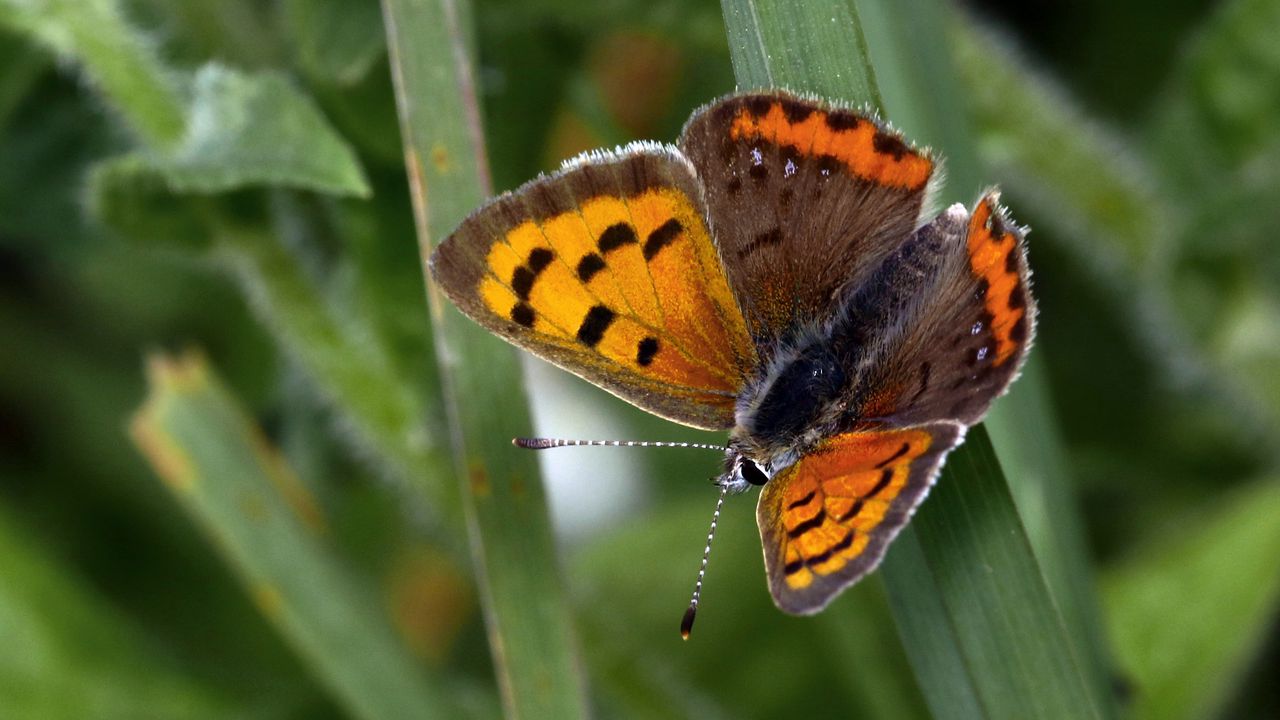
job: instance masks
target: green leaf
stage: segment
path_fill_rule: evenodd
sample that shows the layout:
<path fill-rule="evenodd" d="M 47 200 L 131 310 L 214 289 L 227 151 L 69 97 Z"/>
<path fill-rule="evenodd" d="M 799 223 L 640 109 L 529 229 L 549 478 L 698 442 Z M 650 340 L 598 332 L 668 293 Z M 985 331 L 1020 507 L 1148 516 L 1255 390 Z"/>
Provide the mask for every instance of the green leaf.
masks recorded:
<path fill-rule="evenodd" d="M 1226 496 L 1152 538 L 1104 576 L 1103 589 L 1116 648 L 1126 681 L 1134 687 L 1133 717 L 1142 720 L 1187 720 L 1217 717 L 1274 624 L 1280 601 L 1280 480 L 1268 477 Z"/>
<path fill-rule="evenodd" d="M 452 426 L 453 449 L 495 665 L 507 715 L 522 718 L 570 718 L 586 716 L 585 690 L 558 565 L 544 491 L 533 455 L 512 449 L 509 438 L 528 433 L 530 421 L 521 386 L 520 364 L 515 351 L 449 307 L 433 286 L 428 293 L 446 406 Z M 489 185 L 469 41 L 469 5 L 455 0 L 385 0 L 384 13 L 422 257 L 486 197 Z"/>
<path fill-rule="evenodd" d="M 933 494 L 891 549 L 883 573 L 903 640 L 935 717 L 1102 717 L 1111 714 L 1100 679 L 1106 675 L 1070 638 L 983 428 L 978 427 L 951 457 Z M 724 0 L 736 70 L 741 86 L 762 86 L 784 77 L 791 87 L 882 106 L 852 3 L 829 5 Z M 876 53 L 875 36 L 868 36 L 872 56 L 887 56 L 902 84 L 913 88 L 898 94 L 916 114 L 902 120 L 905 126 L 919 128 L 927 139 L 957 144 L 960 177 L 970 183 L 977 177 L 962 127 L 948 126 L 961 113 L 946 101 L 948 59 L 931 46 L 946 22 L 937 2 L 886 5 L 866 3 L 885 51 Z M 838 37 L 842 40 L 797 53 L 778 46 L 783 28 L 802 44 L 815 37 Z M 855 23 L 834 34 L 824 31 L 834 16 Z M 1080 552 L 1079 548 L 1045 543 L 1045 552 Z M 803 59 L 816 54 L 822 60 L 806 66 Z M 862 64 L 857 71 L 847 67 L 851 61 Z M 895 13 L 910 13 L 910 23 Z"/>
<path fill-rule="evenodd" d="M 391 626 L 379 597 L 324 542 L 326 519 L 306 486 L 295 476 L 199 356 L 176 358 L 154 357 L 149 364 L 151 393 L 131 424 L 131 435 L 158 473 L 244 581 L 246 591 L 319 678 L 354 716 L 372 720 L 395 717 L 469 717 L 444 679 L 423 673 Z"/>
<path fill-rule="evenodd" d="M 184 129 L 180 86 L 175 77 L 158 59 L 154 42 L 127 21 L 120 3 L 113 0 L 0 0 L 0 24 L 15 28 L 67 59 L 73 61 L 144 143 L 157 147 L 167 146 L 179 138 Z"/>
<path fill-rule="evenodd" d="M 195 77 L 192 100 L 185 119 L 188 129 L 180 142 L 164 149 L 141 151 L 97 164 L 90 176 L 89 194 L 92 211 L 123 235 L 138 240 L 183 244 L 190 249 L 210 247 L 216 233 L 214 220 L 227 211 L 205 197 L 240 190 L 273 187 L 307 190 L 343 196 L 368 197 L 370 189 L 352 149 L 333 130 L 309 99 L 282 77 L 274 74 L 245 75 L 216 65 L 206 65 Z M 253 209 L 254 202 L 240 206 Z"/>
<path fill-rule="evenodd" d="M 213 64 L 203 66 L 194 79 L 193 96 L 186 118 L 187 131 L 178 145 L 148 157 L 152 168 L 177 193 L 215 193 L 252 186 L 288 187 L 337 195 L 368 196 L 370 190 L 358 161 L 348 144 L 336 133 L 307 96 L 298 91 L 286 78 L 274 73 L 247 75 Z"/>

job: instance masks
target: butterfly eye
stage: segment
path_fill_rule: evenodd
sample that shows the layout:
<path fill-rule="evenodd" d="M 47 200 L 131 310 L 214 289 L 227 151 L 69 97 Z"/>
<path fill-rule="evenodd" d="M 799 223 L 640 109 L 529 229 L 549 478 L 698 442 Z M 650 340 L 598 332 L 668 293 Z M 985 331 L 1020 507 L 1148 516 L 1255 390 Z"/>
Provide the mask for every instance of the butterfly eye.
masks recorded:
<path fill-rule="evenodd" d="M 769 476 L 763 471 L 752 461 L 748 459 L 743 459 L 740 466 L 740 472 L 743 478 L 752 485 L 759 486 L 765 485 L 769 480 Z"/>

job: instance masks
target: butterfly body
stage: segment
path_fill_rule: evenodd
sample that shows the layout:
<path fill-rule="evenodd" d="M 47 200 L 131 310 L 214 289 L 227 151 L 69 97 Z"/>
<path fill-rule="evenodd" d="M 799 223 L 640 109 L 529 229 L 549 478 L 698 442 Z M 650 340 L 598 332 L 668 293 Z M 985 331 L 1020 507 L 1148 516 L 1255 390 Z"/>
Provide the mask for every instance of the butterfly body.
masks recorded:
<path fill-rule="evenodd" d="M 925 495 L 945 457 L 1014 377 L 1029 345 L 1034 318 L 1021 230 L 1008 221 L 990 192 L 970 211 L 958 204 L 923 223 L 920 216 L 936 163 L 868 115 L 777 90 L 726 97 L 696 112 L 675 147 L 643 142 L 616 153 L 591 153 L 492 202 L 470 216 L 431 258 L 433 274 L 456 305 L 487 328 L 651 412 L 688 425 L 730 431 L 721 486 L 734 493 L 762 485 L 758 516 L 771 592 L 780 608 L 798 614 L 814 613 L 878 563 L 889 543 Z"/>

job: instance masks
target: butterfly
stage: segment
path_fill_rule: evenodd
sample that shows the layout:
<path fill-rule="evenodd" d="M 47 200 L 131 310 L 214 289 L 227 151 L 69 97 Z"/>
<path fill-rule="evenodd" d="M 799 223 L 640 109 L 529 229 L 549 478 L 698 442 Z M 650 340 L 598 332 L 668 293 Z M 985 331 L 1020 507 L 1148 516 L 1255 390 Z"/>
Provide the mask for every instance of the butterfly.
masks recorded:
<path fill-rule="evenodd" d="M 583 155 L 474 211 L 429 259 L 432 277 L 462 312 L 501 337 L 658 416 L 696 428 L 728 430 L 720 497 L 760 486 L 757 514 L 769 589 L 778 608 L 792 614 L 814 614 L 875 567 L 937 478 L 945 457 L 1015 379 L 1033 337 L 1035 314 L 1022 228 L 1013 223 L 991 190 L 970 209 L 957 203 L 934 217 L 921 217 L 939 165 L 930 153 L 916 148 L 870 113 L 781 90 L 730 95 L 696 110 L 674 146 L 647 141 Z M 687 636 L 699 595 L 696 591 L 682 631 Z"/>

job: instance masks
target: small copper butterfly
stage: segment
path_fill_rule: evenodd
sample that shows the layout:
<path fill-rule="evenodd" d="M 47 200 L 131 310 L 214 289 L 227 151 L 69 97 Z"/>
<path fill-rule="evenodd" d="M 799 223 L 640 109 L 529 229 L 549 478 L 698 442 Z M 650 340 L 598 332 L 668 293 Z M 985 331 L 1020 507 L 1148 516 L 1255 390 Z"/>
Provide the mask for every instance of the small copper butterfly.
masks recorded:
<path fill-rule="evenodd" d="M 496 334 L 654 414 L 697 428 L 729 430 L 720 498 L 761 485 L 757 515 L 770 591 L 777 606 L 790 614 L 812 614 L 878 565 L 890 543 L 928 492 L 947 454 L 1017 375 L 1032 337 L 1036 312 L 1029 286 L 1023 230 L 1010 221 L 994 191 L 982 196 L 971 211 L 958 204 L 929 219 L 920 217 L 938 163 L 869 114 L 780 90 L 730 95 L 695 111 L 675 146 L 646 142 L 585 154 L 480 208 L 440 245 L 429 261 L 433 277 L 463 312 Z M 701 588 L 702 572 L 681 631 L 688 635 Z M 548 447 L 554 442 L 527 441 L 526 447 Z"/>

